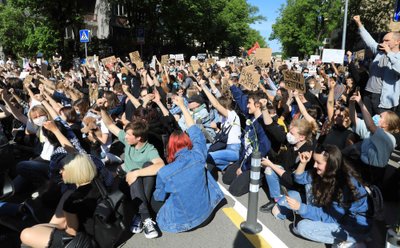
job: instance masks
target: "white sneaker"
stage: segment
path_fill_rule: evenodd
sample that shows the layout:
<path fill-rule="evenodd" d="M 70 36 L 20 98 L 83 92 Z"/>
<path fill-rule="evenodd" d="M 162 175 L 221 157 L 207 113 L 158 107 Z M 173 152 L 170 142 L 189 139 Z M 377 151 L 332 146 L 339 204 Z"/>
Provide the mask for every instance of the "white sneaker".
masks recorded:
<path fill-rule="evenodd" d="M 144 233 L 146 238 L 151 239 L 155 238 L 159 236 L 158 232 L 155 227 L 156 223 L 150 218 L 146 218 L 143 223 L 143 227 Z"/>

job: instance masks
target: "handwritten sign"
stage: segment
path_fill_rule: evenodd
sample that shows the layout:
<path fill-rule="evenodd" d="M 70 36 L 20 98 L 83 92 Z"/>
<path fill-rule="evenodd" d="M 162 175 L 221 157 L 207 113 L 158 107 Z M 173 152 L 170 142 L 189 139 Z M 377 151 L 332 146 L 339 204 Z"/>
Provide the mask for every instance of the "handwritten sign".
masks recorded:
<path fill-rule="evenodd" d="M 243 86 L 247 89 L 254 91 L 258 89 L 258 87 L 260 80 L 260 76 L 256 70 L 254 65 L 253 65 L 243 68 L 242 70 L 239 81 L 239 84 Z"/>
<path fill-rule="evenodd" d="M 129 55 L 131 62 L 135 63 L 135 61 L 141 61 L 140 55 L 138 51 L 134 51 L 134 52 L 129 53 Z"/>
<path fill-rule="evenodd" d="M 302 74 L 294 71 L 285 70 L 284 72 L 283 70 L 284 80 L 285 83 L 288 89 L 297 90 L 304 93 L 306 90 L 305 84 L 305 80 Z"/>
<path fill-rule="evenodd" d="M 115 56 L 111 56 L 109 57 L 108 57 L 101 59 L 101 61 L 104 65 L 113 64 L 117 62 L 117 60 Z"/>
<path fill-rule="evenodd" d="M 344 60 L 345 50 L 337 49 L 325 49 L 323 50 L 322 61 L 324 63 L 329 63 L 333 62 L 339 64 L 343 64 Z"/>
<path fill-rule="evenodd" d="M 161 58 L 161 63 L 164 67 L 164 65 L 168 65 L 168 61 L 169 57 L 168 55 L 162 55 Z"/>
<path fill-rule="evenodd" d="M 193 60 L 190 62 L 193 69 L 194 72 L 195 70 L 195 72 L 199 70 L 200 66 L 199 61 L 197 60 Z"/>
<path fill-rule="evenodd" d="M 315 61 L 320 59 L 320 55 L 311 55 L 310 58 L 310 62 L 315 62 Z"/>
<path fill-rule="evenodd" d="M 86 63 L 84 64 L 88 66 L 89 67 L 93 67 L 91 68 L 95 67 L 95 58 L 93 56 L 88 56 L 86 59 Z"/>
<path fill-rule="evenodd" d="M 365 58 L 365 49 L 364 49 L 357 51 L 355 54 L 355 58 L 359 61 L 363 61 Z"/>

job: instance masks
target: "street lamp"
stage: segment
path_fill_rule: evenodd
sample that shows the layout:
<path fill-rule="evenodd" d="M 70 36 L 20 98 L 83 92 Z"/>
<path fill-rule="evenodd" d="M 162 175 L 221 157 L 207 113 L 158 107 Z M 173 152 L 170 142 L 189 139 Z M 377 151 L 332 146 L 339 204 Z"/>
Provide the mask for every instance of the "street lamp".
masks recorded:
<path fill-rule="evenodd" d="M 344 16 L 343 29 L 342 40 L 342 44 L 341 49 L 344 50 L 345 48 L 346 39 L 347 23 L 348 4 L 348 0 L 345 0 L 345 9 Z"/>

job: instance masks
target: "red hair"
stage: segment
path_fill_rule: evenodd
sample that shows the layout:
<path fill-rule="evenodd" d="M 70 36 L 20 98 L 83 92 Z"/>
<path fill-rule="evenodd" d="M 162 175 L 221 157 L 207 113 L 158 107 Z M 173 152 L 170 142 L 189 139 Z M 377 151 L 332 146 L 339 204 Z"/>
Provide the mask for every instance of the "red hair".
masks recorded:
<path fill-rule="evenodd" d="M 168 153 L 167 160 L 168 164 L 169 163 L 173 162 L 175 159 L 175 154 L 180 150 L 184 148 L 192 149 L 192 143 L 188 135 L 185 133 L 181 131 L 175 131 L 170 135 L 167 148 Z"/>

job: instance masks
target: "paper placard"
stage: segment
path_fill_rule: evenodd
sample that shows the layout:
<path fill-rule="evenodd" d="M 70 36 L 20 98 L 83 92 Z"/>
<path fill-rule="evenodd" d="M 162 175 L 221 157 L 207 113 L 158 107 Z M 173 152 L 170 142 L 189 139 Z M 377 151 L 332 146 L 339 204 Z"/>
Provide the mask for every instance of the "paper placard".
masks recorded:
<path fill-rule="evenodd" d="M 197 55 L 197 59 L 200 60 L 205 60 L 207 56 L 207 54 L 205 53 L 200 53 Z"/>
<path fill-rule="evenodd" d="M 287 88 L 294 90 L 298 90 L 300 92 L 304 93 L 306 90 L 305 84 L 305 80 L 302 74 L 294 71 L 286 70 L 284 71 L 283 70 L 284 80 L 285 83 Z"/>
<path fill-rule="evenodd" d="M 249 90 L 253 90 L 253 91 L 258 89 L 258 87 L 260 80 L 260 76 L 256 70 L 254 65 L 250 65 L 252 66 L 248 66 L 242 69 L 239 80 L 239 84 L 243 86 L 247 89 Z"/>
<path fill-rule="evenodd" d="M 355 53 L 355 58 L 359 61 L 363 61 L 365 58 L 365 49 L 361 49 L 363 50 L 360 50 L 356 52 Z"/>
<path fill-rule="evenodd" d="M 161 65 L 164 65 L 162 66 L 167 65 L 168 65 L 168 61 L 169 57 L 168 55 L 162 55 L 161 58 Z"/>
<path fill-rule="evenodd" d="M 184 55 L 182 54 L 176 54 L 175 57 L 176 60 L 179 61 L 184 61 Z"/>
<path fill-rule="evenodd" d="M 311 55 L 310 58 L 310 62 L 315 62 L 315 61 L 320 59 L 320 55 Z"/>
<path fill-rule="evenodd" d="M 129 53 L 129 55 L 131 62 L 135 63 L 133 62 L 135 61 L 142 61 L 140 57 L 140 55 L 138 51 L 134 51 L 134 52 Z"/>
<path fill-rule="evenodd" d="M 256 51 L 255 55 L 255 59 L 254 64 L 257 66 L 263 66 L 269 63 L 270 63 L 272 55 L 272 49 L 270 48 L 257 48 Z"/>
<path fill-rule="evenodd" d="M 198 71 L 200 67 L 199 61 L 197 60 L 192 60 L 190 63 L 192 67 L 194 72 Z"/>
<path fill-rule="evenodd" d="M 111 56 L 109 57 L 108 57 L 101 59 L 101 61 L 104 65 L 113 64 L 117 62 L 117 60 L 115 56 Z"/>
<path fill-rule="evenodd" d="M 93 56 L 88 56 L 86 59 L 85 65 L 89 67 L 94 68 L 95 66 L 95 57 Z"/>
<path fill-rule="evenodd" d="M 174 59 L 175 61 L 176 57 L 174 54 L 170 54 L 169 57 L 170 59 Z"/>
<path fill-rule="evenodd" d="M 137 69 L 144 68 L 144 63 L 141 61 L 134 61 L 133 63 L 135 64 Z"/>
<path fill-rule="evenodd" d="M 323 50 L 322 61 L 324 63 L 329 63 L 333 62 L 337 64 L 343 64 L 344 60 L 345 50 L 337 49 L 325 49 Z"/>

